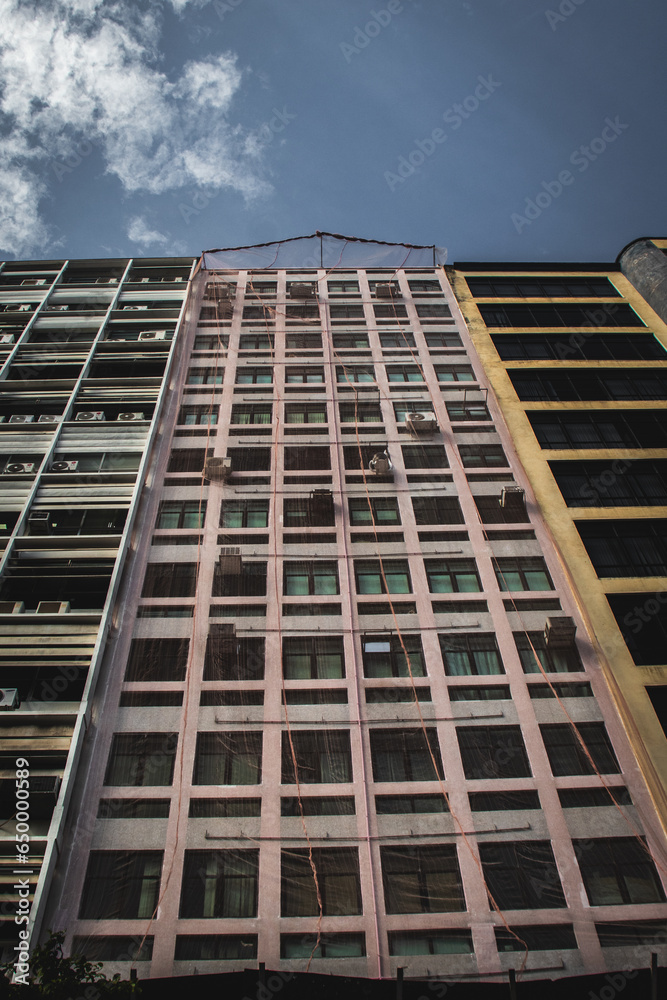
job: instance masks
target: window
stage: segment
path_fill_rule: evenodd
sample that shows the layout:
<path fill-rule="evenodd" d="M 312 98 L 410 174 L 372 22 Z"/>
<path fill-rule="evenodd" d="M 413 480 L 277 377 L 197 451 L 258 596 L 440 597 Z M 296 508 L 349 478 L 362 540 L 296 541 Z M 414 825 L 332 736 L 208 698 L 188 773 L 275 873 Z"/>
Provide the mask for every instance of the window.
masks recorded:
<path fill-rule="evenodd" d="M 258 939 L 256 934 L 227 934 L 225 935 L 177 935 L 176 940 L 174 957 L 175 961 L 211 961 L 234 960 L 255 960 L 257 956 Z"/>
<path fill-rule="evenodd" d="M 545 562 L 541 557 L 520 559 L 512 558 L 505 558 L 494 560 L 494 565 L 496 576 L 500 590 L 506 592 L 523 590 L 532 591 L 554 590 Z"/>
<path fill-rule="evenodd" d="M 252 321 L 263 320 L 268 323 L 275 322 L 276 309 L 273 304 L 267 303 L 259 305 L 250 305 L 244 306 L 242 316 L 242 321 Z"/>
<path fill-rule="evenodd" d="M 190 405 L 181 407 L 178 418 L 179 425 L 216 425 L 218 421 L 218 407 L 205 404 L 203 405 Z"/>
<path fill-rule="evenodd" d="M 498 648 L 496 638 L 493 633 L 479 635 L 443 634 L 439 635 L 440 644 L 446 675 L 451 676 L 503 674 L 505 672 Z"/>
<path fill-rule="evenodd" d="M 667 398 L 667 376 L 664 372 L 625 368 L 621 371 L 617 370 L 601 372 L 589 368 L 568 373 L 556 370 L 508 371 L 519 399 L 532 401 L 547 400 L 654 400 Z"/>
<path fill-rule="evenodd" d="M 224 624 L 210 624 L 207 641 L 203 679 L 207 681 L 254 681 L 263 680 L 265 667 L 265 641 L 263 637 L 238 637 Z"/>
<path fill-rule="evenodd" d="M 650 921 L 616 922 L 596 923 L 595 927 L 602 947 L 620 947 L 635 948 L 640 945 L 656 946 L 663 945 L 667 937 L 667 921 Z"/>
<path fill-rule="evenodd" d="M 602 305 L 592 302 L 577 305 L 559 304 L 537 304 L 533 305 L 521 304 L 501 306 L 497 305 L 479 305 L 479 309 L 483 320 L 487 327 L 521 327 L 525 328 L 576 327 L 588 328 L 605 327 L 640 327 L 645 325 L 629 305 L 616 303 Z"/>
<path fill-rule="evenodd" d="M 524 952 L 526 947 L 529 951 L 552 950 L 572 950 L 578 947 L 572 924 L 541 924 L 532 926 L 522 925 L 512 927 L 508 930 L 503 927 L 495 927 L 495 933 L 498 952 Z"/>
<path fill-rule="evenodd" d="M 272 408 L 271 404 L 237 404 L 232 406 L 231 421 L 232 425 L 270 424 L 272 419 Z"/>
<path fill-rule="evenodd" d="M 82 896 L 79 919 L 99 920 L 110 919 L 126 920 L 151 918 L 157 906 L 163 857 L 162 851 L 93 851 L 90 855 Z"/>
<path fill-rule="evenodd" d="M 339 587 L 337 563 L 330 561 L 296 562 L 284 561 L 283 593 L 287 596 L 308 595 L 328 595 L 340 593 Z"/>
<path fill-rule="evenodd" d="M 227 456 L 231 458 L 232 462 L 232 471 L 237 472 L 269 471 L 271 467 L 271 448 L 267 447 L 236 447 L 227 449 Z"/>
<path fill-rule="evenodd" d="M 424 794 L 420 795 L 375 796 L 376 811 L 378 815 L 392 815 L 448 812 L 447 802 L 442 794 Z"/>
<path fill-rule="evenodd" d="M 431 293 L 436 292 L 441 293 L 442 291 L 440 284 L 437 280 L 421 279 L 413 279 L 408 281 L 408 284 L 412 293 Z"/>
<path fill-rule="evenodd" d="M 327 470 L 331 469 L 330 447 L 324 446 L 302 445 L 304 446 L 284 446 L 284 465 L 285 471 L 318 470 Z"/>
<path fill-rule="evenodd" d="M 542 448 L 555 449 L 663 447 L 667 446 L 667 428 L 664 421 L 664 410 L 641 409 L 634 411 L 613 412 L 609 410 L 570 411 L 561 413 L 527 412 L 532 428 Z M 610 477 L 604 470 L 600 470 L 604 477 L 600 485 L 612 485 L 604 481 Z M 624 464 L 619 463 L 621 472 Z"/>
<path fill-rule="evenodd" d="M 264 596 L 266 592 L 266 562 L 249 562 L 243 561 L 239 576 L 221 572 L 219 562 L 215 566 L 212 597 Z"/>
<path fill-rule="evenodd" d="M 142 598 L 161 598 L 190 597 L 195 596 L 197 576 L 197 563 L 148 563 L 142 593 Z"/>
<path fill-rule="evenodd" d="M 532 775 L 525 747 L 519 726 L 502 726 L 485 726 L 457 727 L 457 734 L 465 775 L 470 780 L 527 777 Z"/>
<path fill-rule="evenodd" d="M 403 445 L 401 448 L 404 464 L 406 469 L 448 468 L 449 464 L 445 450 L 442 445 Z"/>
<path fill-rule="evenodd" d="M 615 809 L 614 803 L 621 805 L 633 805 L 632 799 L 627 789 L 623 786 L 608 786 L 602 787 L 562 789 L 557 790 L 562 808 L 584 808 L 611 807 Z"/>
<path fill-rule="evenodd" d="M 509 464 L 502 448 L 500 445 L 457 445 L 462 463 L 465 468 L 507 467 Z"/>
<path fill-rule="evenodd" d="M 391 304 L 374 304 L 373 307 L 376 319 L 391 319 L 396 320 L 407 317 L 406 305 L 391 302 Z"/>
<path fill-rule="evenodd" d="M 187 381 L 188 384 L 208 385 L 222 385 L 224 378 L 224 368 L 210 367 L 191 367 L 188 372 Z"/>
<path fill-rule="evenodd" d="M 439 383 L 462 382 L 476 382 L 476 377 L 472 368 L 466 365 L 447 366 L 441 365 L 435 365 L 435 371 Z"/>
<path fill-rule="evenodd" d="M 331 320 L 352 319 L 364 319 L 364 310 L 362 305 L 332 304 L 330 307 Z"/>
<path fill-rule="evenodd" d="M 472 421 L 488 421 L 492 419 L 485 403 L 481 402 L 447 402 L 446 406 L 449 418 L 451 422 Z"/>
<path fill-rule="evenodd" d="M 363 366 L 355 365 L 350 365 L 342 366 L 340 365 L 336 367 L 336 376 L 338 384 L 357 383 L 375 383 L 375 378 L 374 369 L 372 365 Z"/>
<path fill-rule="evenodd" d="M 169 817 L 170 799 L 129 799 L 119 798 L 117 799 L 102 799 L 99 803 L 97 817 L 103 819 L 152 819 L 156 818 L 165 819 Z"/>
<path fill-rule="evenodd" d="M 285 336 L 285 347 L 289 349 L 301 351 L 311 349 L 321 349 L 322 345 L 322 338 L 321 333 L 293 333 L 287 332 Z"/>
<path fill-rule="evenodd" d="M 474 297 L 591 297 L 595 296 L 608 297 L 618 296 L 619 292 L 607 277 L 552 277 L 537 278 L 532 276 L 528 278 L 518 277 L 514 279 L 505 277 L 471 278 L 465 279 Z"/>
<path fill-rule="evenodd" d="M 595 333 L 591 330 L 584 333 L 574 333 L 570 335 L 544 333 L 537 335 L 523 334 L 519 335 L 503 334 L 491 337 L 495 347 L 502 360 L 532 360 L 536 359 L 577 361 L 606 360 L 665 360 L 665 350 L 657 339 L 651 334 L 634 333 L 628 334 Z"/>
<path fill-rule="evenodd" d="M 324 382 L 324 368 L 312 366 L 304 367 L 286 366 L 285 380 L 286 384 L 318 384 Z"/>
<path fill-rule="evenodd" d="M 280 941 L 281 953 L 281 959 L 308 959 L 315 958 L 338 959 L 361 957 L 366 955 L 365 936 L 364 932 L 352 933 L 337 932 L 318 935 L 314 934 L 281 934 Z"/>
<path fill-rule="evenodd" d="M 455 845 L 433 845 L 435 846 L 380 847 L 386 913 L 427 913 L 460 911 L 465 910 L 465 901 Z"/>
<path fill-rule="evenodd" d="M 387 449 L 381 442 L 373 445 L 348 445 L 343 447 L 344 464 L 345 470 L 355 470 L 368 469 L 370 462 L 374 455 Z"/>
<path fill-rule="evenodd" d="M 379 404 L 359 403 L 339 403 L 340 417 L 341 423 L 381 423 L 383 418 Z"/>
<path fill-rule="evenodd" d="M 413 497 L 412 502 L 416 524 L 420 525 L 429 524 L 464 524 L 464 519 L 459 500 L 455 497 L 435 496 L 431 497 Z"/>
<path fill-rule="evenodd" d="M 371 678 L 402 677 L 421 677 L 426 675 L 421 639 L 419 634 L 377 634 L 371 633 L 361 637 L 364 677 Z"/>
<path fill-rule="evenodd" d="M 600 521 L 585 521 L 575 522 L 585 547 L 599 577 L 632 577 L 667 576 L 667 520 L 661 519 L 646 520 Z"/>
<path fill-rule="evenodd" d="M 167 786 L 172 784 L 174 763 L 178 737 L 176 733 L 154 733 L 152 734 L 118 734 L 114 736 L 106 771 L 105 784 L 121 786 Z"/>
<path fill-rule="evenodd" d="M 236 376 L 236 384 L 272 384 L 272 369 L 269 367 L 256 367 L 245 366 L 237 368 Z"/>
<path fill-rule="evenodd" d="M 204 350 L 215 351 L 227 348 L 229 343 L 229 336 L 226 334 L 214 334 L 208 335 L 199 335 L 195 336 L 194 347 L 194 351 L 200 351 Z"/>
<path fill-rule="evenodd" d="M 552 771 L 555 776 L 602 773 L 619 773 L 620 769 L 604 724 L 600 722 L 578 722 L 576 728 L 588 751 L 585 752 L 572 726 L 565 724 L 552 724 L 540 726 L 542 735 Z"/>
<path fill-rule="evenodd" d="M 281 815 L 289 817 L 300 817 L 303 808 L 303 815 L 308 816 L 355 815 L 355 801 L 353 796 L 308 796 L 299 798 L 292 796 L 281 798 Z"/>
<path fill-rule="evenodd" d="M 321 526 L 333 526 L 335 522 L 335 511 L 331 491 L 330 490 L 314 491 L 309 497 L 286 497 L 283 502 L 283 521 L 284 527 Z"/>
<path fill-rule="evenodd" d="M 132 639 L 124 681 L 183 681 L 185 677 L 189 648 L 189 639 L 167 638 Z"/>
<path fill-rule="evenodd" d="M 458 333 L 445 331 L 430 331 L 425 333 L 426 344 L 431 348 L 449 348 L 454 349 L 458 348 L 462 349 L 463 347 L 461 339 Z"/>
<path fill-rule="evenodd" d="M 217 918 L 244 918 L 257 916 L 259 853 L 256 849 L 247 850 L 185 851 L 179 918 L 184 919 Z"/>
<path fill-rule="evenodd" d="M 586 682 L 576 683 L 530 684 L 528 688 L 531 699 L 547 699 L 555 697 L 564 698 L 569 698 L 594 697 L 590 684 Z"/>
<path fill-rule="evenodd" d="M 321 729 L 312 731 L 293 731 L 291 736 L 296 760 L 294 760 L 287 731 L 282 733 L 282 784 L 291 784 L 295 782 L 295 763 L 299 784 L 343 783 L 352 782 L 352 765 L 349 732 L 344 730 L 332 730 Z"/>
<path fill-rule="evenodd" d="M 405 423 L 407 415 L 415 411 L 423 413 L 434 414 L 433 404 L 429 401 L 422 399 L 413 399 L 415 400 L 397 401 L 393 403 L 394 412 L 397 423 Z"/>
<path fill-rule="evenodd" d="M 283 640 L 283 676 L 289 680 L 343 678 L 345 674 L 345 664 L 342 637 L 327 637 L 308 636 L 304 637 L 288 637 Z"/>
<path fill-rule="evenodd" d="M 431 593 L 479 592 L 482 588 L 474 559 L 462 559 L 425 559 L 424 563 Z"/>
<path fill-rule="evenodd" d="M 551 845 L 548 841 L 521 841 L 513 843 L 480 844 L 479 848 L 485 881 L 498 906 L 504 910 L 560 908 L 566 905 Z"/>
<path fill-rule="evenodd" d="M 241 798 L 236 797 L 232 798 L 190 798 L 189 818 L 224 818 L 259 817 L 261 813 L 261 798 Z"/>
<path fill-rule="evenodd" d="M 198 732 L 193 774 L 193 785 L 261 785 L 262 771 L 262 732 L 238 732 Z"/>
<path fill-rule="evenodd" d="M 576 646 L 559 649 L 546 646 L 543 632 L 514 632 L 514 638 L 521 661 L 524 673 L 541 673 L 540 664 L 545 672 L 550 673 L 575 672 L 584 670 Z"/>
<path fill-rule="evenodd" d="M 412 593 L 412 588 L 408 564 L 407 560 L 355 560 L 354 565 L 357 594 L 404 593 Z"/>
<path fill-rule="evenodd" d="M 355 280 L 330 280 L 327 282 L 329 293 L 338 295 L 343 294 L 359 294 L 359 283 Z"/>
<path fill-rule="evenodd" d="M 387 525 L 400 524 L 401 522 L 397 499 L 393 497 L 373 497 L 350 498 L 349 503 L 350 523 L 354 526 L 373 524 L 378 525 Z"/>
<path fill-rule="evenodd" d="M 444 303 L 437 303 L 433 304 L 416 304 L 417 315 L 421 318 L 436 318 L 451 317 L 451 309 Z"/>
<path fill-rule="evenodd" d="M 287 305 L 285 309 L 286 315 L 286 319 L 294 321 L 299 320 L 310 320 L 309 325 L 314 325 L 320 321 L 320 314 L 318 304 L 304 303 L 296 305 Z"/>
<path fill-rule="evenodd" d="M 206 449 L 203 448 L 199 449 L 176 449 L 171 452 L 170 458 L 167 470 L 168 473 L 192 472 L 201 473 L 204 466 L 207 454 Z"/>
<path fill-rule="evenodd" d="M 277 292 L 277 282 L 269 281 L 261 281 L 250 279 L 246 286 L 246 296 L 251 297 L 259 295 L 275 295 Z"/>
<path fill-rule="evenodd" d="M 332 335 L 333 346 L 335 351 L 343 351 L 357 349 L 369 348 L 369 343 L 368 336 L 365 332 L 357 331 L 351 332 L 334 332 Z"/>
<path fill-rule="evenodd" d="M 369 733 L 374 782 L 433 781 L 444 777 L 437 733 L 434 728 L 421 729 L 411 728 L 407 729 L 374 729 Z"/>
<path fill-rule="evenodd" d="M 634 837 L 620 837 L 616 838 L 573 841 L 574 847 L 589 901 L 592 906 L 653 903 L 665 901 L 665 897 L 655 865 L 647 848 Z"/>
<path fill-rule="evenodd" d="M 541 808 L 538 792 L 533 790 L 522 790 L 506 792 L 469 792 L 470 807 L 473 812 L 516 810 L 517 811 Z"/>
<path fill-rule="evenodd" d="M 379 332 L 380 343 L 382 348 L 414 349 L 416 345 L 414 337 L 412 333 L 400 330 L 396 332 L 382 331 Z"/>
<path fill-rule="evenodd" d="M 186 500 L 176 501 L 165 501 L 161 503 L 156 525 L 156 529 L 199 529 L 203 527 L 206 514 L 207 500 L 196 500 L 190 501 Z"/>
<path fill-rule="evenodd" d="M 335 848 L 312 848 L 312 862 L 318 875 L 316 884 L 308 849 L 294 849 L 281 851 L 281 917 L 303 917 L 319 915 L 318 888 L 322 904 L 322 913 L 326 916 L 360 914 L 362 909 L 358 854 L 357 848 L 351 847 Z"/>
<path fill-rule="evenodd" d="M 220 515 L 220 527 L 228 528 L 264 528 L 268 527 L 269 507 L 269 500 L 262 500 L 243 499 L 239 500 L 223 500 Z"/>
<path fill-rule="evenodd" d="M 529 518 L 524 502 L 514 506 L 500 506 L 500 497 L 496 495 L 477 495 L 473 497 L 480 517 L 484 524 L 515 523 L 529 523 Z"/>
<path fill-rule="evenodd" d="M 638 592 L 633 594 L 620 594 L 608 595 L 607 599 L 635 663 L 639 665 L 651 665 L 664 664 L 667 657 L 667 620 L 663 609 L 667 606 L 667 592 L 652 593 Z"/>
<path fill-rule="evenodd" d="M 475 685 L 473 686 L 458 686 L 449 688 L 449 697 L 452 702 L 466 701 L 510 700 L 510 690 L 509 685 Z"/>
<path fill-rule="evenodd" d="M 423 372 L 420 366 L 416 364 L 405 364 L 403 365 L 386 365 L 386 372 L 389 383 L 404 382 L 424 382 Z"/>
<path fill-rule="evenodd" d="M 327 410 L 325 404 L 317 403 L 305 403 L 285 404 L 285 424 L 307 424 L 314 423 L 325 424 L 327 421 Z"/>
<path fill-rule="evenodd" d="M 272 350 L 274 345 L 273 338 L 269 333 L 242 333 L 239 338 L 239 350 Z"/>
<path fill-rule="evenodd" d="M 421 930 L 419 931 L 388 931 L 389 953 L 393 956 L 435 955 L 468 954 L 473 954 L 472 934 L 465 930 Z"/>
<path fill-rule="evenodd" d="M 146 936 L 143 940 L 136 936 L 107 935 L 101 936 L 73 936 L 71 955 L 86 955 L 86 961 L 98 962 L 135 961 L 150 961 L 152 957 L 154 939 L 152 935 Z"/>

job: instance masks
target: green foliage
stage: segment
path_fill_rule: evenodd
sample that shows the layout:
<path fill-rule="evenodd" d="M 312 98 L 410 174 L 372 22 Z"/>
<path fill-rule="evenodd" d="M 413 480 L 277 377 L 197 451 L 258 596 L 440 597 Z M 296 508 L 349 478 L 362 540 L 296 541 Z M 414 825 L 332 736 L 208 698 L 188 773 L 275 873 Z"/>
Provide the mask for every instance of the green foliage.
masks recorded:
<path fill-rule="evenodd" d="M 64 957 L 62 947 L 66 932 L 50 932 L 48 940 L 34 950 L 30 959 L 29 985 L 11 984 L 7 986 L 7 979 L 11 980 L 15 970 L 12 964 L 0 965 L 0 971 L 8 978 L 0 983 L 0 996 L 5 996 L 13 1000 L 30 1000 L 47 996 L 51 1000 L 102 1000 L 107 997 L 121 999 L 140 996 L 141 990 L 137 983 L 121 980 L 119 973 L 109 980 L 101 971 L 103 964 L 88 962 L 84 956 Z"/>

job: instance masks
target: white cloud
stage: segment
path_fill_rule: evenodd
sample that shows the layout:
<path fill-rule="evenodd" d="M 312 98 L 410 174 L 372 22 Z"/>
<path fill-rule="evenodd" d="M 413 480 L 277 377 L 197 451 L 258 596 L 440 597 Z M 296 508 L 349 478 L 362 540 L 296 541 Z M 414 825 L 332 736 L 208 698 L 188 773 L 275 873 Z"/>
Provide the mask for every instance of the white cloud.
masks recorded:
<path fill-rule="evenodd" d="M 147 247 L 152 245 L 165 246 L 170 242 L 170 238 L 164 234 L 156 230 L 151 230 L 144 218 L 137 216 L 130 221 L 127 232 L 128 238 L 132 241 Z"/>
<path fill-rule="evenodd" d="M 269 190 L 258 174 L 260 150 L 248 141 L 249 131 L 230 121 L 231 106 L 244 78 L 231 52 L 188 63 L 176 79 L 170 79 L 159 67 L 160 7 L 141 0 L 0 0 L 0 120 L 5 138 L 0 138 L 0 199 L 10 207 L 0 214 L 0 250 L 20 256 L 46 247 L 48 234 L 38 208 L 48 189 L 46 181 L 58 175 L 57 161 L 75 163 L 77 158 L 66 160 L 81 143 L 102 155 L 107 173 L 116 176 L 126 191 L 158 194 L 188 186 L 206 185 L 208 189 L 230 188 L 249 198 Z M 182 12 L 189 0 L 170 0 L 175 12 Z"/>

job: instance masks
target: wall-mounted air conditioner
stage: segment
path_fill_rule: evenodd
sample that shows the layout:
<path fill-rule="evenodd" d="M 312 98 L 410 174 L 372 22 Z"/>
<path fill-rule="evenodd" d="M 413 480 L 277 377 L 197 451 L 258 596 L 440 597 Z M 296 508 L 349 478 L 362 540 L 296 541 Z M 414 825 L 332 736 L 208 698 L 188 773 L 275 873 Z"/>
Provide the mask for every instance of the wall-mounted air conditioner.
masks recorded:
<path fill-rule="evenodd" d="M 76 416 L 75 420 L 81 422 L 105 421 L 105 413 L 102 411 L 81 411 Z"/>
<path fill-rule="evenodd" d="M 387 451 L 378 452 L 373 455 L 369 463 L 369 469 L 376 475 L 389 475 L 393 468 Z"/>
<path fill-rule="evenodd" d="M 310 282 L 291 282 L 289 289 L 289 298 L 315 298 L 316 294 L 316 287 L 314 283 Z"/>
<path fill-rule="evenodd" d="M 48 305 L 49 310 L 54 311 L 59 311 L 61 312 L 68 311 L 70 307 L 69 304 L 58 304 L 54 305 Z"/>
<path fill-rule="evenodd" d="M 10 416 L 8 422 L 11 423 L 21 424 L 34 422 L 35 418 L 35 414 L 16 414 Z"/>
<path fill-rule="evenodd" d="M 70 608 L 70 602 L 44 601 L 38 603 L 36 611 L 39 614 L 64 614 L 69 612 Z"/>
<path fill-rule="evenodd" d="M 54 473 L 68 473 L 77 471 L 79 462 L 75 460 L 69 461 L 60 460 L 53 463 L 50 468 L 50 471 Z"/>
<path fill-rule="evenodd" d="M 18 689 L 14 688 L 0 688 L 0 710 L 5 711 L 10 711 L 18 709 L 20 706 L 20 701 Z"/>
<path fill-rule="evenodd" d="M 516 511 L 525 509 L 525 491 L 523 488 L 514 486 L 503 487 L 499 500 L 500 508 Z"/>
<path fill-rule="evenodd" d="M 157 340 L 159 341 L 167 339 L 167 330 L 150 330 L 148 331 L 141 331 L 138 336 L 138 340 L 141 341 Z"/>
<path fill-rule="evenodd" d="M 38 416 L 38 423 L 59 423 L 62 419 L 62 415 L 42 414 Z"/>
<path fill-rule="evenodd" d="M 9 334 L 5 333 L 6 334 L 0 334 L 0 345 L 9 345 L 15 343 L 15 335 L 10 333 Z"/>
<path fill-rule="evenodd" d="M 375 294 L 376 298 L 384 298 L 401 297 L 401 293 L 398 287 L 397 287 L 390 282 L 378 282 L 375 286 Z"/>
<path fill-rule="evenodd" d="M 434 412 L 422 411 L 414 411 L 406 415 L 405 422 L 406 428 L 410 433 L 422 435 L 434 433 L 438 428 Z"/>
<path fill-rule="evenodd" d="M 51 516 L 50 512 L 37 510 L 30 513 L 28 523 L 31 535 L 39 535 L 43 536 L 51 534 Z"/>
<path fill-rule="evenodd" d="M 10 463 L 6 465 L 3 471 L 4 474 L 16 475 L 21 474 L 32 474 L 36 469 L 36 464 L 28 462 L 26 463 Z"/>
<path fill-rule="evenodd" d="M 207 459 L 203 472 L 204 478 L 214 481 L 226 482 L 229 478 L 232 472 L 232 459 L 228 456 L 222 457 L 214 457 Z"/>
<path fill-rule="evenodd" d="M 4 601 L 0 603 L 0 614 L 18 614 L 24 612 L 25 606 L 23 601 Z"/>
<path fill-rule="evenodd" d="M 126 411 L 118 414 L 117 419 L 119 421 L 124 422 L 143 421 L 145 418 L 143 412 L 133 411 Z"/>
<path fill-rule="evenodd" d="M 241 549 L 238 547 L 228 547 L 221 547 L 219 560 L 221 575 L 228 576 L 240 576 L 242 569 L 242 564 Z"/>
<path fill-rule="evenodd" d="M 149 307 L 147 304 L 126 304 L 120 307 L 125 311 L 147 311 Z"/>
<path fill-rule="evenodd" d="M 574 643 L 576 634 L 576 625 L 573 618 L 568 616 L 554 618 L 548 618 L 546 622 L 544 635 L 547 647 L 554 649 L 571 647 Z"/>

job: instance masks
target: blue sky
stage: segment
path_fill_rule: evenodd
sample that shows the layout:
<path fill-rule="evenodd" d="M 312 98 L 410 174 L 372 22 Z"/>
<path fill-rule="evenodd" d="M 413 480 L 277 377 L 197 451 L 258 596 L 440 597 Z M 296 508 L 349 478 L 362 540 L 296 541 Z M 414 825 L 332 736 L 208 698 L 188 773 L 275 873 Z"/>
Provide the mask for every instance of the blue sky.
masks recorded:
<path fill-rule="evenodd" d="M 647 0 L 321 0 L 0 0 L 0 253 L 6 257 L 89 257 L 196 254 L 208 248 L 268 241 L 323 230 L 383 240 L 436 244 L 447 248 L 448 260 L 613 260 L 624 244 L 641 235 L 667 235 L 664 180 L 667 5 Z"/>

